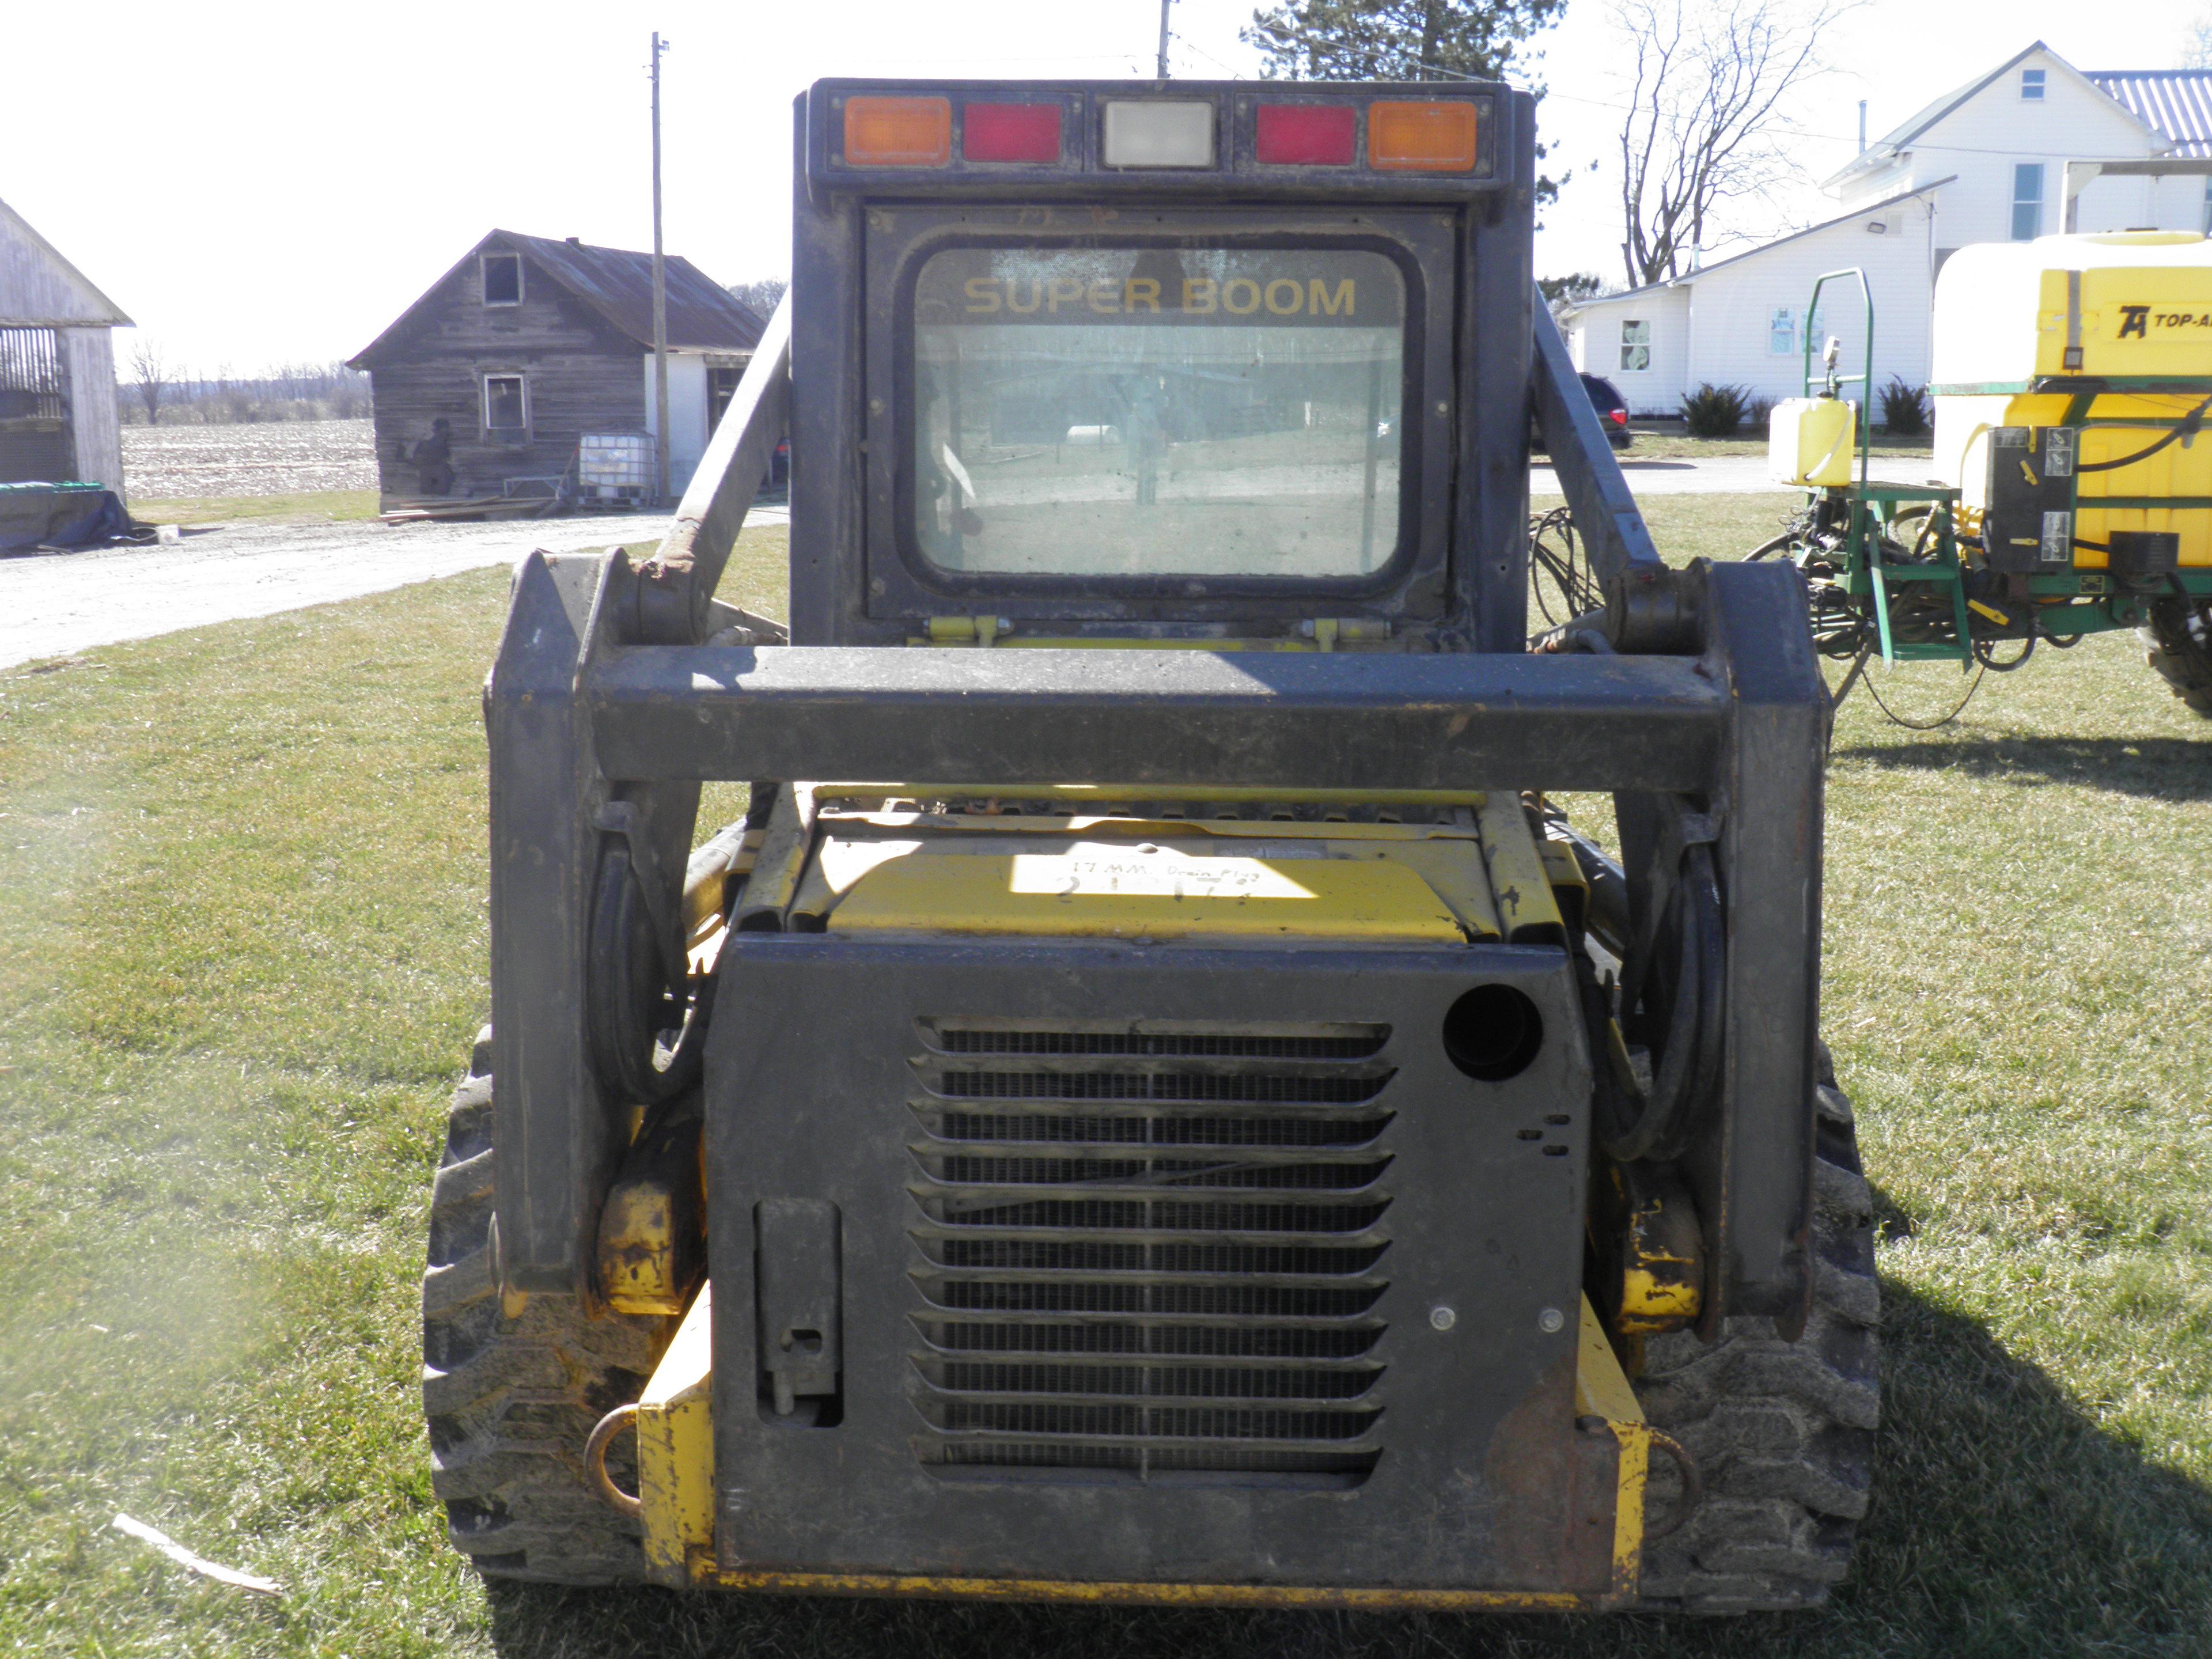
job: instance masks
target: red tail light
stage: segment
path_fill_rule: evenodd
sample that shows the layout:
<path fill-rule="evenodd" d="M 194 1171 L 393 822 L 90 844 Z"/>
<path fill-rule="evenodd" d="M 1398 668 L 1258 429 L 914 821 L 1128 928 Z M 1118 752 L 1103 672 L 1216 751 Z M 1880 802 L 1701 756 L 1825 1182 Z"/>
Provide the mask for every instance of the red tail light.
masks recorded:
<path fill-rule="evenodd" d="M 1061 157 L 1061 109 L 1058 104 L 994 104 L 969 102 L 963 109 L 963 159 L 969 161 L 1056 163 Z"/>
<path fill-rule="evenodd" d="M 1609 412 L 1609 418 L 1617 425 L 1626 426 L 1628 420 L 1628 414 L 1625 408 L 1616 408 Z"/>
<path fill-rule="evenodd" d="M 1257 108 L 1255 137 L 1255 158 L 1260 164 L 1350 166 L 1356 155 L 1356 111 L 1346 106 L 1266 104 Z"/>

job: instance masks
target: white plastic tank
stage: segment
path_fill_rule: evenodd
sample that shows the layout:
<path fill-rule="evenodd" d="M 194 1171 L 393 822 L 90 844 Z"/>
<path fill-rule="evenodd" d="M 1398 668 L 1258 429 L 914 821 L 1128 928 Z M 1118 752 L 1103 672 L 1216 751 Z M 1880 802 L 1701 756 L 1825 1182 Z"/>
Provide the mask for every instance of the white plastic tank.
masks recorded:
<path fill-rule="evenodd" d="M 644 433 L 596 433 L 583 434 L 580 441 L 577 464 L 579 485 L 589 497 L 604 500 L 641 499 L 651 483 L 654 456 L 653 439 Z"/>
<path fill-rule="evenodd" d="M 2103 545 L 2115 531 L 2177 532 L 2183 566 L 2212 566 L 2212 509 L 2189 504 L 2212 496 L 2212 441 L 2200 437 L 2129 460 L 2212 393 L 2212 241 L 2191 232 L 2125 232 L 1964 246 L 1944 264 L 1936 288 L 1932 371 L 1936 476 L 1960 488 L 1969 527 L 1987 503 L 1995 434 L 2037 427 L 2073 426 L 2080 431 L 2074 565 L 2086 570 L 2106 566 Z"/>
<path fill-rule="evenodd" d="M 2124 375 L 2212 374 L 2212 241 L 2194 233 L 2148 231 L 2045 237 L 2026 242 L 1975 244 L 1960 248 L 1944 264 L 1935 289 L 1931 379 L 1937 395 L 1971 386 L 2017 387 L 2035 377 L 2066 374 Z"/>

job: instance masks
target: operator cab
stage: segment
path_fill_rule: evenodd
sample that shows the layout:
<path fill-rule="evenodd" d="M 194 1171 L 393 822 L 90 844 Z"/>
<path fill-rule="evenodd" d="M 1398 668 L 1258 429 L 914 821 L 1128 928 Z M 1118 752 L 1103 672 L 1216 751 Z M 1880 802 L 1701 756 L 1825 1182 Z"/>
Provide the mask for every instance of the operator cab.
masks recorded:
<path fill-rule="evenodd" d="M 1519 648 L 1526 421 L 1466 418 L 1486 397 L 1525 405 L 1530 310 L 1525 228 L 1526 101 L 1492 88 L 1256 88 L 1249 84 L 947 86 L 825 82 L 805 98 L 794 294 L 799 339 L 848 342 L 848 374 L 794 382 L 794 643 L 1064 643 L 1117 638 L 1296 648 Z"/>

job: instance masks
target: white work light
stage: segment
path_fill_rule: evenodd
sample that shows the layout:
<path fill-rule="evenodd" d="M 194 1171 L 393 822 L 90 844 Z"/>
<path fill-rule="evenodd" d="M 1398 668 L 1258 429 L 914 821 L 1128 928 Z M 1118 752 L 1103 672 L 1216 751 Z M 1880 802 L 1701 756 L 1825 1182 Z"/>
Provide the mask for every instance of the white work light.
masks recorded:
<path fill-rule="evenodd" d="M 1106 101 L 1103 110 L 1103 164 L 1112 167 L 1204 167 L 1214 166 L 1215 106 L 1208 101 L 1148 100 Z"/>

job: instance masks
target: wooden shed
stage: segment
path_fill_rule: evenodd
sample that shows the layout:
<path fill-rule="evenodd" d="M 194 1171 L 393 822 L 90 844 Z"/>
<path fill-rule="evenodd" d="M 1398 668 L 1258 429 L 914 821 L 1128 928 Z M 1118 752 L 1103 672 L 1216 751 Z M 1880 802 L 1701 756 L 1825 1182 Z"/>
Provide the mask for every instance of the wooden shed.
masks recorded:
<path fill-rule="evenodd" d="M 370 374 L 381 493 L 386 509 L 411 503 L 540 494 L 573 472 L 584 434 L 653 432 L 652 261 L 650 254 L 493 230 L 349 363 Z M 681 257 L 665 258 L 669 348 L 671 489 L 682 491 L 765 325 L 763 320 Z"/>
<path fill-rule="evenodd" d="M 131 319 L 4 202 L 0 202 L 0 483 L 98 483 L 122 495 L 124 482 L 112 328 L 133 325 Z"/>

